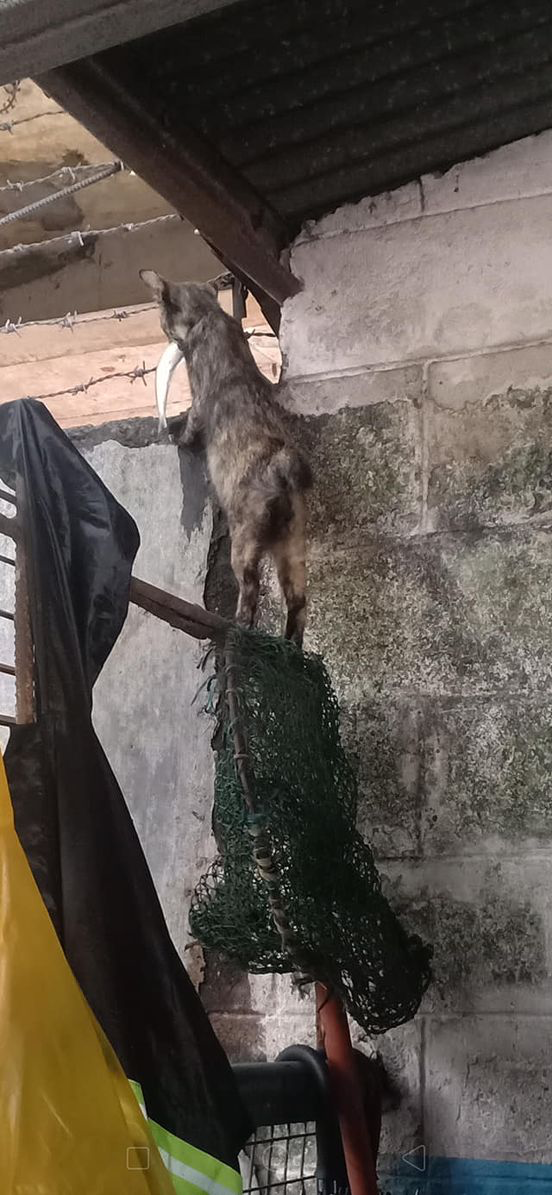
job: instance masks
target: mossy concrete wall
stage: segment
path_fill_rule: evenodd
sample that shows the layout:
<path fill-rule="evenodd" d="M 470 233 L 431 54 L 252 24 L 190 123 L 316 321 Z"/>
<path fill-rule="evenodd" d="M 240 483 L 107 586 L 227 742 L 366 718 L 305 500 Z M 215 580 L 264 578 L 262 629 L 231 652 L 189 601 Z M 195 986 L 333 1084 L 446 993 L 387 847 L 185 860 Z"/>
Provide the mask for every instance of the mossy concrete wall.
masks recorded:
<path fill-rule="evenodd" d="M 552 1022 L 552 134 L 546 133 L 397 192 L 338 212 L 304 231 L 292 252 L 292 268 L 304 279 L 304 290 L 284 307 L 282 342 L 293 405 L 308 417 L 316 482 L 311 513 L 309 646 L 323 653 L 342 701 L 344 734 L 359 771 L 361 829 L 374 845 L 390 899 L 408 922 L 435 944 L 435 981 L 415 1022 L 377 1042 L 394 1069 L 403 1093 L 402 1108 L 386 1117 L 383 1147 L 389 1161 L 422 1142 L 432 1155 L 551 1163 L 552 1061 L 547 1046 Z"/>
<path fill-rule="evenodd" d="M 408 922 L 435 945 L 435 980 L 416 1021 L 362 1047 L 381 1050 L 401 1092 L 401 1106 L 385 1114 L 382 1172 L 416 1176 L 399 1158 L 421 1143 L 435 1156 L 551 1162 L 552 1062 L 549 1045 L 552 1010 L 552 134 L 543 134 L 437 177 L 336 213 L 303 232 L 291 260 L 306 286 L 284 309 L 282 333 L 290 407 L 306 417 L 301 433 L 311 452 L 315 476 L 310 518 L 308 648 L 323 652 L 341 700 L 344 737 L 359 774 L 361 829 L 374 846 L 390 899 Z M 213 772 L 208 730 L 190 703 L 198 683 L 198 648 L 134 610 L 96 689 L 95 722 L 129 801 L 179 949 L 185 950 L 189 890 L 213 851 L 210 829 Z M 211 513 L 201 467 L 190 455 L 156 444 L 152 421 L 84 434 L 79 446 L 140 524 L 143 544 L 136 571 L 183 596 L 228 608 L 232 588 L 224 530 Z M 219 959 L 208 959 L 201 994 L 232 1057 L 269 1058 L 287 1043 L 313 1040 L 313 1004 L 291 991 L 288 979 L 245 977 Z M 264 616 L 273 627 L 279 618 L 279 598 L 268 576 Z"/>

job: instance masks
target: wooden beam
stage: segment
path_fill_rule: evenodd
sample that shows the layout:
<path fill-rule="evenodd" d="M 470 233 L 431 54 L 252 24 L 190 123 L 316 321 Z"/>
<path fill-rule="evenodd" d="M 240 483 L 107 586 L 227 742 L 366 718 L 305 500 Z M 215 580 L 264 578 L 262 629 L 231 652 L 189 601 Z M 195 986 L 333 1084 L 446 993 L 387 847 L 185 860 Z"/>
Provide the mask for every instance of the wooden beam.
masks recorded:
<path fill-rule="evenodd" d="M 192 604 L 153 585 L 133 576 L 130 587 L 130 601 L 163 621 L 197 639 L 218 639 L 223 635 L 231 624 L 219 616 L 197 605 Z"/>
<path fill-rule="evenodd" d="M 300 290 L 300 283 L 279 260 L 279 253 L 289 241 L 287 229 L 277 215 L 250 186 L 246 179 L 231 168 L 206 141 L 191 128 L 179 122 L 177 133 L 166 128 L 154 113 L 129 69 L 128 48 L 122 47 L 106 56 L 95 56 L 60 68 L 43 76 L 37 81 L 51 96 L 89 129 L 118 157 L 131 167 L 190 221 L 231 267 L 257 285 L 279 305 Z M 125 73 L 130 74 L 131 84 L 125 82 Z"/>

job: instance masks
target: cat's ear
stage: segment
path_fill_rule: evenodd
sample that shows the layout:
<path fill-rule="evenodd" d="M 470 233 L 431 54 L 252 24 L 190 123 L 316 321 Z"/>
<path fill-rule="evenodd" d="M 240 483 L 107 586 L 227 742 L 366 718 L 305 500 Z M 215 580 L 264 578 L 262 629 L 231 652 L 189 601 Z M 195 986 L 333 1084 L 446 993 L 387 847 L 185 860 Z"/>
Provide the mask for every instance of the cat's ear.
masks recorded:
<path fill-rule="evenodd" d="M 140 277 L 153 294 L 157 301 L 161 302 L 167 290 L 168 286 L 167 282 L 156 271 L 149 269 L 144 269 L 139 271 Z"/>

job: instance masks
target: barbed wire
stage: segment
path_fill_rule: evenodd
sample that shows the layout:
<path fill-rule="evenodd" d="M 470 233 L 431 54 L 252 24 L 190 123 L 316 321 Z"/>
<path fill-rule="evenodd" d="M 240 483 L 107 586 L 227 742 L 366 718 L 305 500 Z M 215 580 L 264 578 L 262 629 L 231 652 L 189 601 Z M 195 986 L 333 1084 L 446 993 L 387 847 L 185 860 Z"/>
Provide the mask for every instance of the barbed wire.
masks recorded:
<path fill-rule="evenodd" d="M 152 303 L 138 306 L 132 310 L 122 309 L 117 309 L 107 314 L 89 316 L 85 313 L 69 312 L 63 317 L 41 320 L 23 321 L 21 316 L 17 321 L 13 321 L 8 318 L 0 328 L 0 335 L 19 334 L 30 327 L 58 327 L 68 330 L 73 331 L 76 325 L 86 327 L 91 324 L 115 320 L 119 322 L 156 309 L 158 304 Z M 268 328 L 263 330 L 251 329 L 245 329 L 244 334 L 247 338 L 259 336 L 276 338 L 276 334 Z"/>
<path fill-rule="evenodd" d="M 35 120 L 53 116 L 64 115 L 63 109 L 59 109 L 47 110 L 43 112 L 37 113 L 11 121 L 6 121 L 0 122 L 0 132 L 5 132 L 12 133 L 13 129 L 19 125 L 29 123 Z"/>
<path fill-rule="evenodd" d="M 93 388 L 115 380 L 128 379 L 131 384 L 138 380 L 142 380 L 145 386 L 147 386 L 146 378 L 156 372 L 156 366 L 147 367 L 144 360 L 141 365 L 137 365 L 133 369 L 126 371 L 117 371 L 99 378 L 91 378 L 86 382 L 76 383 L 74 386 L 51 392 L 41 394 L 25 395 L 24 398 L 37 401 L 45 401 L 67 396 L 75 397 L 79 394 L 84 394 Z M 269 364 L 274 365 L 271 359 L 267 357 Z M 254 331 L 249 335 L 255 335 Z"/>
<path fill-rule="evenodd" d="M 71 182 L 76 181 L 79 176 L 84 176 L 96 170 L 103 169 L 109 163 L 100 163 L 96 165 L 65 166 L 60 164 L 57 168 L 46 175 L 21 181 L 12 181 L 8 178 L 0 188 L 0 192 L 7 190 L 17 190 L 20 194 L 23 190 L 33 188 L 52 181 L 60 176 L 67 176 Z"/>
<path fill-rule="evenodd" d="M 26 399 L 37 401 L 46 401 L 68 396 L 74 397 L 80 394 L 85 394 L 91 389 L 115 380 L 128 379 L 132 385 L 136 380 L 142 380 L 145 386 L 147 386 L 146 378 L 156 372 L 156 366 L 147 367 L 144 361 L 129 371 L 119 371 L 97 378 L 90 378 L 87 382 L 77 383 L 73 386 L 51 392 L 22 396 Z"/>
<path fill-rule="evenodd" d="M 21 86 L 21 80 L 16 80 L 11 83 L 5 84 L 3 89 L 7 97 L 4 103 L 0 107 L 0 114 L 4 114 L 13 109 Z"/>
<path fill-rule="evenodd" d="M 144 360 L 141 365 L 137 365 L 133 369 L 125 371 L 116 371 L 98 378 L 94 376 L 85 382 L 77 383 L 73 386 L 50 392 L 22 396 L 28 399 L 38 401 L 46 401 L 68 396 L 74 397 L 80 394 L 86 394 L 91 389 L 115 380 L 128 379 L 132 385 L 136 380 L 142 380 L 145 386 L 147 386 L 146 378 L 156 372 L 156 366 L 146 366 Z M 245 334 L 250 336 L 259 335 L 265 335 L 265 333 L 247 330 Z M 270 364 L 274 364 L 271 359 L 266 357 Z M 266 356 L 260 349 L 260 355 Z"/>
<path fill-rule="evenodd" d="M 118 160 L 100 168 L 96 171 L 73 182 L 63 188 L 41 197 L 18 209 L 15 209 L 0 217 L 0 227 L 28 217 L 43 209 L 80 191 L 105 180 L 123 170 L 123 164 Z"/>
<path fill-rule="evenodd" d="M 141 378 L 147 387 L 146 377 L 155 372 L 156 367 L 147 367 L 144 362 L 128 371 L 120 371 L 98 378 L 91 378 L 86 382 L 78 383 L 71 387 L 52 392 L 35 395 L 24 395 L 27 400 L 44 401 L 66 396 L 75 396 L 82 393 L 86 393 L 92 388 L 117 379 L 128 378 L 131 383 Z"/>
<path fill-rule="evenodd" d="M 25 330 L 34 327 L 58 327 L 72 331 L 82 321 L 81 326 L 114 320 L 121 322 L 134 316 L 153 309 L 157 306 L 153 303 L 138 307 L 132 311 L 121 309 L 115 310 L 108 314 L 88 317 L 86 313 L 68 312 L 64 317 L 40 320 L 23 321 L 21 316 L 17 321 L 13 321 L 8 318 L 0 328 L 0 334 L 19 334 Z"/>

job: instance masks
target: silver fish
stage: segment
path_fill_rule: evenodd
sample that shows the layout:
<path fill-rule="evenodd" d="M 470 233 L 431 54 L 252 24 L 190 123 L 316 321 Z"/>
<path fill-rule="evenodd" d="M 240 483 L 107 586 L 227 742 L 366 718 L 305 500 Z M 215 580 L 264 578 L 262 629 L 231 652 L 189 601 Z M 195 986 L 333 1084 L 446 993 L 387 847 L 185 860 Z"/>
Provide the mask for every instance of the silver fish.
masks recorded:
<path fill-rule="evenodd" d="M 156 369 L 155 382 L 156 398 L 159 420 L 158 427 L 160 432 L 167 428 L 166 409 L 168 393 L 172 376 L 176 368 L 183 358 L 184 354 L 175 341 L 170 341 L 162 354 Z"/>

